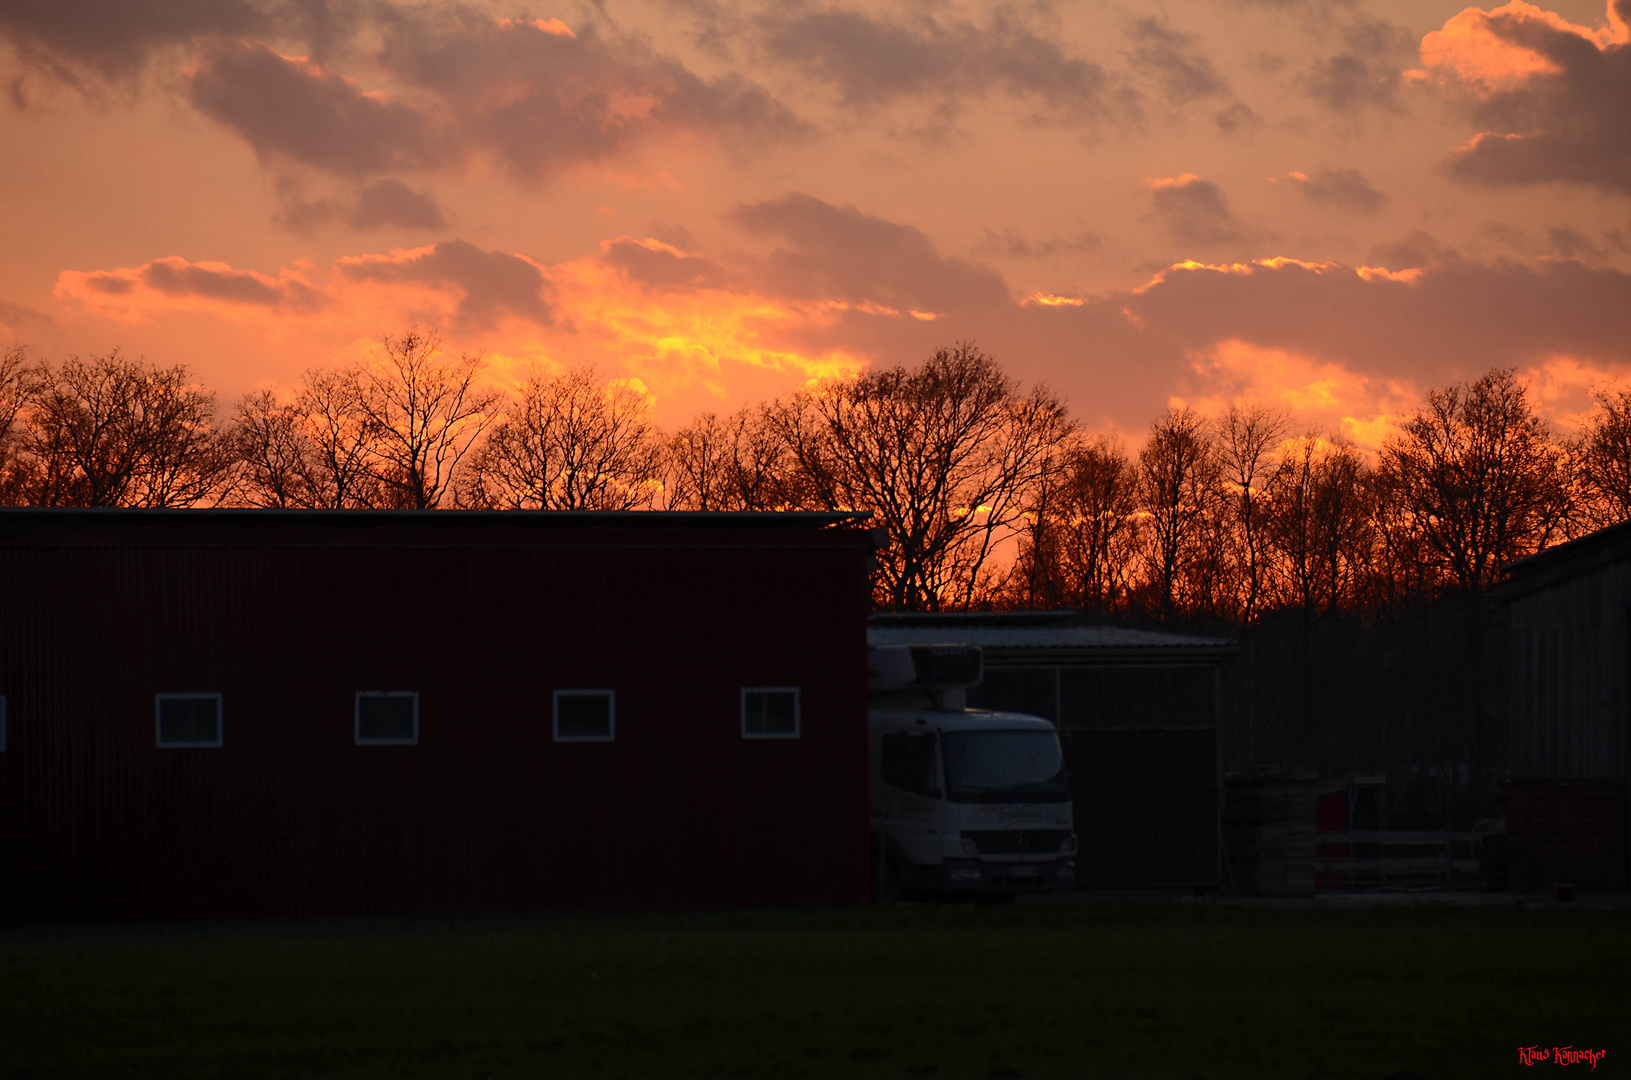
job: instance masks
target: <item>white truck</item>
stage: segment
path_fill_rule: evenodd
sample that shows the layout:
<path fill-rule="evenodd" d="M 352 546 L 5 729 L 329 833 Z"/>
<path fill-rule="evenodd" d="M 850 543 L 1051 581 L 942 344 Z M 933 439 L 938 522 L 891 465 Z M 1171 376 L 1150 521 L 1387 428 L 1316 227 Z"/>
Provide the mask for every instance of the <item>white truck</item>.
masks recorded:
<path fill-rule="evenodd" d="M 868 648 L 871 817 L 878 898 L 886 904 L 907 893 L 957 894 L 1003 898 L 1019 893 L 1072 887 L 1076 881 L 1072 805 L 1057 731 L 1047 719 L 1020 714 L 966 709 L 965 690 L 981 680 L 981 652 L 973 646 L 911 646 Z"/>

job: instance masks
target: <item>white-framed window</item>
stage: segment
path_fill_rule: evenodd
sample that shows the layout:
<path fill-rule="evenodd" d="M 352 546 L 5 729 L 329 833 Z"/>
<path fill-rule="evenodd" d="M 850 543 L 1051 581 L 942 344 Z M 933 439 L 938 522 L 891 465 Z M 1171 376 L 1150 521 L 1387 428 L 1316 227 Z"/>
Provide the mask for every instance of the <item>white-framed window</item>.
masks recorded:
<path fill-rule="evenodd" d="M 615 741 L 615 694 L 611 689 L 573 689 L 569 690 L 555 690 L 553 694 L 553 735 L 556 742 L 596 741 L 601 742 Z"/>
<path fill-rule="evenodd" d="M 157 693 L 155 698 L 156 744 L 159 748 L 217 748 L 223 746 L 223 698 L 221 693 Z"/>
<path fill-rule="evenodd" d="M 419 737 L 419 694 L 413 691 L 360 691 L 355 694 L 354 733 L 355 743 L 359 745 L 416 745 Z"/>
<path fill-rule="evenodd" d="M 751 739 L 770 738 L 799 738 L 800 732 L 799 693 L 798 687 L 743 687 L 741 691 L 741 707 L 742 737 Z"/>

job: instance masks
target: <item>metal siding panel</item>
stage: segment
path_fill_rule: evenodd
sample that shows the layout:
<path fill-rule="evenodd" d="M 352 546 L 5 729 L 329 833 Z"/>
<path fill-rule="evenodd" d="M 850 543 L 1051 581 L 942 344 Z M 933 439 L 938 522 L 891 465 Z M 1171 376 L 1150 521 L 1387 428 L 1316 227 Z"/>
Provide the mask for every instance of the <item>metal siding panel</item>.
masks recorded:
<path fill-rule="evenodd" d="M 1016 668 L 986 667 L 981 682 L 967 691 L 966 700 L 969 707 L 1002 711 L 1011 711 L 1044 717 L 1056 724 L 1060 724 L 1059 694 L 1061 673 L 1057 667 Z"/>

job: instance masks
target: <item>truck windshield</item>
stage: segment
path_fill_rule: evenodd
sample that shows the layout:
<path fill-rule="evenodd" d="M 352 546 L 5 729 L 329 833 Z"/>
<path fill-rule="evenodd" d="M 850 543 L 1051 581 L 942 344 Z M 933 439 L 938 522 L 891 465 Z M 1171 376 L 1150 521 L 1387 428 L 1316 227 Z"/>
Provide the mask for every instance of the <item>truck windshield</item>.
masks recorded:
<path fill-rule="evenodd" d="M 943 734 L 944 761 L 950 800 L 960 802 L 1057 802 L 1070 800 L 1058 738 L 1052 731 L 974 731 Z"/>

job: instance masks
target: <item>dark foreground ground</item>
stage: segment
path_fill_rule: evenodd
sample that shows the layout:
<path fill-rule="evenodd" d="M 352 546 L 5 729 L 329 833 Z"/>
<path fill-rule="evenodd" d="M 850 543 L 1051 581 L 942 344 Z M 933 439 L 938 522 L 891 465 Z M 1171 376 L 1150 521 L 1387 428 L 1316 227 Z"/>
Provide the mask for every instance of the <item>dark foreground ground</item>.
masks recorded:
<path fill-rule="evenodd" d="M 924 907 L 891 909 L 164 925 L 0 930 L 0 1078 L 272 1078 L 734 1077 L 1133 1078 L 1256 1077 L 1364 1078 L 1631 1075 L 1631 910 L 1582 907 L 1420 907 L 1330 910 L 1208 905 Z M 1598 1065 L 1519 1064 L 1519 1047 L 1606 1049 Z"/>

